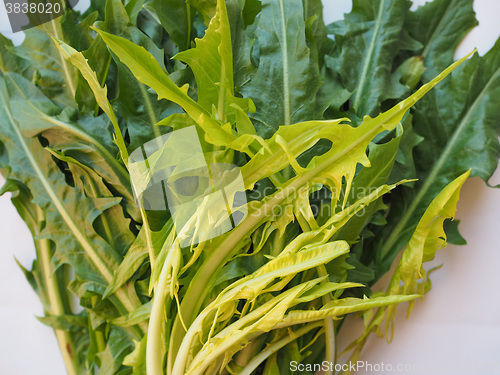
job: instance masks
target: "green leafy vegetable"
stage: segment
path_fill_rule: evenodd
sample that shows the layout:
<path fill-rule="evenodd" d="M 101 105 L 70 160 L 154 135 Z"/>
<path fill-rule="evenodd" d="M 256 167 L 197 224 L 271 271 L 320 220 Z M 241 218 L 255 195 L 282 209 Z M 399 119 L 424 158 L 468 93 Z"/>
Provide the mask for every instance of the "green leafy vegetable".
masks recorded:
<path fill-rule="evenodd" d="M 337 360 L 336 336 L 346 315 L 362 312 L 365 330 L 349 346 L 351 362 L 357 360 L 370 333 L 383 331 L 392 339 L 392 323 L 397 305 L 409 301 L 409 308 L 430 289 L 429 273 L 423 266 L 449 241 L 464 242 L 453 220 L 461 186 L 470 175 L 489 181 L 500 157 L 500 41 L 483 57 L 474 52 L 455 63 L 452 57 L 459 42 L 476 23 L 471 1 L 436 0 L 411 12 L 409 0 L 354 0 L 352 10 L 343 20 L 325 26 L 321 0 L 175 0 L 132 1 L 108 0 L 104 3 L 93 1 L 84 15 L 75 11 L 27 32 L 26 42 L 17 47 L 0 35 L 0 170 L 7 180 L 0 193 L 12 192 L 13 203 L 33 234 L 37 254 L 31 270 L 21 268 L 42 302 L 46 315 L 39 320 L 54 329 L 69 374 L 135 375 L 290 374 L 290 362 L 310 364 Z M 385 293 L 373 293 L 371 288 L 403 253 Z M 167 141 L 184 132 L 198 137 L 169 147 Z M 71 302 L 76 296 L 81 309 L 75 311 Z"/>

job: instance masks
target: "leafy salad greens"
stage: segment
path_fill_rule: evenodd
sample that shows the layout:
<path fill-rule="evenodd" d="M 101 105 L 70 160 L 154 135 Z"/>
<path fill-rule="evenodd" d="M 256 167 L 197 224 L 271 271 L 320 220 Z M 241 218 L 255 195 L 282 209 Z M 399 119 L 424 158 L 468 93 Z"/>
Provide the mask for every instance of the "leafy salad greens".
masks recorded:
<path fill-rule="evenodd" d="M 306 364 L 335 363 L 340 353 L 335 341 L 346 315 L 357 314 L 364 320 L 364 332 L 347 348 L 352 362 L 357 360 L 370 333 L 392 335 L 392 324 L 398 304 L 409 301 L 409 307 L 431 288 L 424 266 L 447 242 L 463 244 L 454 216 L 461 187 L 469 176 L 480 176 L 486 183 L 497 167 L 500 153 L 500 39 L 484 57 L 474 52 L 455 63 L 452 56 L 460 41 L 477 24 L 470 0 L 434 0 L 412 12 L 408 0 L 353 0 L 352 10 L 340 21 L 324 25 L 321 0 L 94 0 L 84 14 L 69 10 L 63 17 L 26 31 L 26 41 L 17 47 L 0 34 L 0 169 L 7 180 L 0 193 L 12 192 L 12 201 L 33 235 L 37 255 L 31 269 L 22 269 L 43 304 L 45 315 L 39 319 L 54 329 L 69 374 L 200 375 L 218 374 L 290 374 L 290 362 Z M 155 210 L 139 201 L 136 187 L 151 180 L 150 172 L 162 168 L 162 152 L 171 160 L 194 150 L 145 152 L 145 146 L 185 129 L 196 129 L 207 165 L 233 165 L 242 177 L 247 212 L 217 236 L 202 236 L 222 222 L 204 200 L 181 226 L 172 207 Z M 164 177 L 167 184 L 177 185 L 183 194 L 200 186 L 203 176 L 198 172 L 186 177 Z M 373 293 L 372 288 L 402 253 L 385 291 Z M 133 164 L 134 151 L 143 149 L 145 170 Z M 235 198 L 225 205 L 235 207 Z"/>

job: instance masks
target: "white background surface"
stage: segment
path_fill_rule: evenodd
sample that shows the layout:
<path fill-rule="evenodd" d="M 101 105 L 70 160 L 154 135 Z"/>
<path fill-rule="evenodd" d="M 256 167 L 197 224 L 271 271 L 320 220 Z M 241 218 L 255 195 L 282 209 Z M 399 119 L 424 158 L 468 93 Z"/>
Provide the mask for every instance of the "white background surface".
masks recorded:
<path fill-rule="evenodd" d="M 472 178 L 464 186 L 457 217 L 462 220 L 460 231 L 469 242 L 465 247 L 450 246 L 439 252 L 434 264 L 444 263 L 444 267 L 433 275 L 433 289 L 422 301 L 417 302 L 409 321 L 404 320 L 405 306 L 399 309 L 400 314 L 395 324 L 395 334 L 393 342 L 388 346 L 384 340 L 373 337 L 367 344 L 361 358 L 371 364 L 391 364 L 395 370 L 398 364 L 416 366 L 414 371 L 399 372 L 416 375 L 439 374 L 500 374 L 500 358 L 497 353 L 500 346 L 500 299 L 496 296 L 500 279 L 500 250 L 498 235 L 500 228 L 500 191 L 488 188 L 477 178 Z M 9 195 L 0 198 L 0 375 L 64 375 L 65 371 L 56 341 L 51 329 L 44 326 L 35 319 L 43 313 L 40 302 L 14 261 L 14 256 L 26 267 L 30 267 L 34 252 L 31 235 L 9 200 Z M 463 56 L 476 46 L 482 55 L 492 46 L 500 34 L 498 19 L 500 12 L 500 2 L 496 0 L 475 0 L 475 8 L 480 24 L 463 42 L 456 57 Z M 327 23 L 342 17 L 342 13 L 350 10 L 350 0 L 325 0 L 325 18 Z M 0 1 L 0 31 L 6 32 L 6 21 L 2 1 Z M 346 345 L 353 332 L 345 329 L 339 340 L 339 346 Z M 500 184 L 500 171 L 490 181 L 491 185 Z M 360 329 L 358 321 L 348 326 L 353 330 Z M 374 370 L 357 374 L 388 373 Z M 421 0 L 413 2 L 420 5 L 426 1 Z"/>

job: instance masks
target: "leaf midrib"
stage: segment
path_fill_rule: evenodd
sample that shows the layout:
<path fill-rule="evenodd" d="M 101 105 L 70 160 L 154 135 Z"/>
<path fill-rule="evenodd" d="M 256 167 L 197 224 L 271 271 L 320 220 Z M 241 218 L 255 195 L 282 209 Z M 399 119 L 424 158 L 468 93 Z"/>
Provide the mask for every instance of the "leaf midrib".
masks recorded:
<path fill-rule="evenodd" d="M 137 80 L 137 83 L 139 87 L 144 100 L 146 111 L 155 135 L 155 136 L 160 138 L 161 134 L 159 130 L 155 125 L 156 125 L 158 121 L 154 112 L 153 106 L 146 89 L 144 84 Z"/>
<path fill-rule="evenodd" d="M 58 48 L 58 51 L 60 58 L 64 74 L 65 75 L 67 84 L 73 99 L 73 101 L 75 96 L 76 90 L 73 81 L 72 81 L 67 62 L 64 58 L 61 51 Z M 61 39 L 58 31 L 55 24 L 57 20 L 53 20 L 50 22 L 54 33 L 55 38 L 60 39 Z"/>
<path fill-rule="evenodd" d="M 281 36 L 282 42 L 280 43 L 282 56 L 283 78 L 284 107 L 284 125 L 290 125 L 292 121 L 291 118 L 291 98 L 290 94 L 289 71 L 288 48 L 288 42 L 286 24 L 286 20 L 284 6 L 284 0 L 279 0 L 280 14 L 281 32 Z"/>
<path fill-rule="evenodd" d="M 370 46 L 367 54 L 363 62 L 363 67 L 361 75 L 358 83 L 357 87 L 361 88 L 356 90 L 355 97 L 353 103 L 353 107 L 358 111 L 358 106 L 362 95 L 364 91 L 365 82 L 367 78 L 369 66 L 375 49 L 377 36 L 378 36 L 381 25 L 381 21 L 385 4 L 385 0 L 381 0 L 378 11 L 377 18 L 374 31 L 370 42 Z"/>
<path fill-rule="evenodd" d="M 432 41 L 435 39 L 438 34 L 438 32 L 443 24 L 447 14 L 450 9 L 451 5 L 454 1 L 455 0 L 450 0 L 443 14 L 443 16 L 434 30 L 431 36 L 427 42 L 422 54 L 423 57 L 426 58 L 429 51 L 430 46 L 432 45 Z"/>
<path fill-rule="evenodd" d="M 48 239 L 40 239 L 36 241 L 42 276 L 45 286 L 50 306 L 49 315 L 60 316 L 65 314 L 61 293 L 56 274 L 51 261 L 51 253 L 49 241 Z M 72 339 L 70 333 L 60 329 L 54 329 L 54 330 L 61 352 L 64 361 L 69 375 L 76 375 L 75 363 L 70 353 L 74 348 L 74 344 Z M 41 222 L 45 219 L 42 210 L 37 206 L 37 222 Z"/>

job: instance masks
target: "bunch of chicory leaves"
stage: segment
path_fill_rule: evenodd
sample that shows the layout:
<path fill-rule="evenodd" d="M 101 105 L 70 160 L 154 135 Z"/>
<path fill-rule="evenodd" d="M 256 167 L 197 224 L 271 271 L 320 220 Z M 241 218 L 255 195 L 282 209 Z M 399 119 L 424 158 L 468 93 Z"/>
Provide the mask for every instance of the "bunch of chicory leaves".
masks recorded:
<path fill-rule="evenodd" d="M 31 270 L 22 269 L 43 303 L 46 315 L 39 320 L 54 328 L 69 374 L 255 374 L 288 374 L 290 361 L 306 364 L 337 361 L 335 338 L 346 314 L 362 312 L 365 330 L 360 337 L 353 337 L 350 360 L 356 361 L 369 334 L 389 330 L 398 302 L 413 301 L 431 287 L 422 263 L 432 260 L 436 251 L 448 242 L 464 243 L 453 219 L 461 186 L 470 174 L 487 181 L 497 167 L 500 150 L 500 41 L 483 58 L 475 53 L 453 64 L 453 54 L 458 44 L 476 23 L 471 1 L 435 0 L 412 12 L 407 0 L 353 0 L 353 10 L 341 21 L 324 26 L 321 0 L 130 0 L 94 1 L 85 13 L 69 11 L 62 17 L 26 31 L 26 41 L 16 48 L 0 34 L 0 161 L 6 181 L 1 193 L 11 192 L 13 203 L 33 234 L 37 255 Z M 231 219 L 232 228 L 220 229 L 223 221 L 206 199 L 193 206 L 182 222 L 179 208 L 156 209 L 142 201 L 137 188 L 152 181 L 151 173 L 177 166 L 197 152 L 183 143 L 146 152 L 146 146 L 192 129 L 208 165 L 234 166 L 209 180 L 233 181 L 232 172 L 240 174 L 246 204 L 243 211 L 236 192 L 226 203 L 244 213 Z M 180 203 L 203 177 L 199 171 L 188 176 L 169 174 L 163 183 Z M 370 287 L 388 272 L 397 255 L 403 253 L 386 291 L 374 294 Z M 136 150 L 143 150 L 141 165 L 133 162 Z"/>

